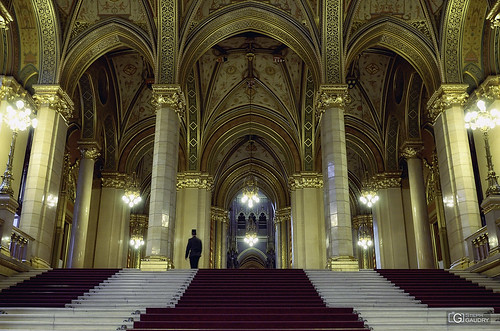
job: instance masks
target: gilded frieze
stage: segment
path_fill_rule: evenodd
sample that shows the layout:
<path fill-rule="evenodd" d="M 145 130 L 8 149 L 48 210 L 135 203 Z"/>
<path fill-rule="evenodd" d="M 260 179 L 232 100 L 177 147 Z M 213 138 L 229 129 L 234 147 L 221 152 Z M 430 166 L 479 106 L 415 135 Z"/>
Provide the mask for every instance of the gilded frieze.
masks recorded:
<path fill-rule="evenodd" d="M 386 173 L 375 176 L 373 180 L 374 185 L 377 190 L 395 188 L 400 188 L 401 186 L 401 179 L 398 174 L 394 173 Z"/>
<path fill-rule="evenodd" d="M 342 35 L 343 31 L 343 1 L 331 0 L 324 0 L 323 15 L 323 50 L 322 48 L 324 67 L 324 81 L 328 84 L 339 84 L 344 82 L 344 56 L 342 47 L 343 41 Z"/>
<path fill-rule="evenodd" d="M 35 101 L 37 108 L 44 107 L 48 107 L 59 113 L 63 118 L 67 122 L 73 118 L 73 112 L 74 104 L 70 97 L 57 85 L 34 85 L 35 93 L 33 97 Z"/>
<path fill-rule="evenodd" d="M 214 183 L 213 182 L 213 177 L 207 174 L 199 173 L 186 172 L 177 174 L 177 185 L 176 183 L 177 190 L 188 188 L 204 189 L 208 191 L 212 191 Z"/>
<path fill-rule="evenodd" d="M 323 177 L 321 173 L 308 173 L 304 172 L 304 173 L 295 174 L 289 177 L 289 186 L 290 190 L 294 190 L 308 188 L 323 188 Z"/>
<path fill-rule="evenodd" d="M 466 102 L 468 98 L 468 94 L 466 93 L 467 85 L 463 84 L 442 84 L 438 90 L 434 92 L 434 93 L 428 101 L 427 105 L 428 111 L 428 116 L 432 123 L 434 123 L 440 114 L 445 110 L 450 107 L 454 105 L 458 105 L 463 106 Z"/>
<path fill-rule="evenodd" d="M 445 75 L 445 81 L 448 83 L 458 83 L 462 82 L 462 72 L 461 68 L 462 60 L 461 55 L 462 47 L 462 43 L 461 43 L 467 9 L 469 2 L 468 0 L 450 0 L 445 13 L 444 23 L 441 31 L 445 31 L 442 56 Z"/>
<path fill-rule="evenodd" d="M 178 39 L 177 32 L 177 0 L 167 0 L 165 1 L 161 1 L 158 10 L 159 15 L 158 30 L 159 37 L 158 58 L 156 77 L 156 83 L 161 84 L 172 84 L 177 82 L 176 77 L 176 65 L 175 61 L 177 53 L 177 43 Z"/>
<path fill-rule="evenodd" d="M 101 180 L 103 189 L 104 188 L 127 189 L 126 185 L 128 182 L 127 174 L 111 172 L 113 173 L 104 173 L 103 172 Z"/>

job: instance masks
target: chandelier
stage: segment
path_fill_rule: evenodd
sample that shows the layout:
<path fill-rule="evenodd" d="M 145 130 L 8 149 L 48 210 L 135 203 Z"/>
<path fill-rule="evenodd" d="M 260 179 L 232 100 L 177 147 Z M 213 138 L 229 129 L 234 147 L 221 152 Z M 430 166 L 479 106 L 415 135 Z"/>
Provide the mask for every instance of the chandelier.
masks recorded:
<path fill-rule="evenodd" d="M 371 189 L 366 189 L 361 191 L 360 201 L 364 204 L 371 208 L 379 199 L 377 192 Z"/>
<path fill-rule="evenodd" d="M 249 208 L 253 208 L 254 204 L 261 202 L 258 196 L 258 190 L 253 179 L 254 178 L 250 178 L 245 182 L 245 186 L 242 191 L 243 195 L 241 199 L 241 201 L 244 205 L 246 203 Z"/>
<path fill-rule="evenodd" d="M 138 238 L 134 238 L 130 239 L 130 245 L 134 247 L 135 249 L 139 249 L 140 247 L 144 245 L 144 242 L 142 237 L 136 237 Z"/>
<path fill-rule="evenodd" d="M 134 172 L 131 177 L 128 178 L 127 183 L 127 187 L 123 196 L 122 195 L 122 200 L 131 208 L 138 204 L 142 199 L 140 195 L 140 191 L 137 185 L 136 177 L 135 172 Z"/>
<path fill-rule="evenodd" d="M 366 222 L 364 222 L 360 224 L 358 231 L 358 243 L 357 241 L 358 246 L 359 246 L 365 250 L 366 250 L 373 245 L 373 243 L 371 235 L 371 230 Z"/>
<path fill-rule="evenodd" d="M 248 245 L 252 247 L 253 246 L 258 242 L 258 239 L 256 230 L 256 226 L 254 218 L 255 217 L 253 213 L 248 217 L 248 219 L 246 233 L 244 240 Z"/>

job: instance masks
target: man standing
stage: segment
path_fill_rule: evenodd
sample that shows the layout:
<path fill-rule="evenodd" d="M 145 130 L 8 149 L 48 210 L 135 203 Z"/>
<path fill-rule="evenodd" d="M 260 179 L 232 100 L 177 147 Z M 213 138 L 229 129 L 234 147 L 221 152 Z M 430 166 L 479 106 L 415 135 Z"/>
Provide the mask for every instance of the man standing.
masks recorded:
<path fill-rule="evenodd" d="M 196 229 L 192 229 L 192 238 L 189 239 L 187 244 L 185 258 L 187 259 L 189 255 L 190 260 L 190 264 L 192 269 L 197 269 L 202 250 L 202 241 L 198 238 L 196 236 Z"/>

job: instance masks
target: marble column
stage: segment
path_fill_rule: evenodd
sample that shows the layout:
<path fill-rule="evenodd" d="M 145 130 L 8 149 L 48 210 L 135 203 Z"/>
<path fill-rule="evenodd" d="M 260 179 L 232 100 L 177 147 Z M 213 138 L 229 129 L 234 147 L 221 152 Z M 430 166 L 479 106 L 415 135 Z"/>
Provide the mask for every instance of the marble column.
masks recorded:
<path fill-rule="evenodd" d="M 463 264 L 468 265 L 469 258 L 472 254 L 472 247 L 469 247 L 465 239 L 478 230 L 481 226 L 478 202 L 468 139 L 465 127 L 463 106 L 468 96 L 466 92 L 468 85 L 454 84 L 444 84 L 434 93 L 428 102 L 429 113 L 433 121 L 439 168 L 441 186 L 443 197 L 445 201 L 445 216 L 452 267 L 459 267 Z"/>
<path fill-rule="evenodd" d="M 199 268 L 208 268 L 210 260 L 210 250 L 215 248 L 210 246 L 211 198 L 211 193 L 213 186 L 213 179 L 210 175 L 194 172 L 186 172 L 178 174 L 177 189 L 177 219 L 174 240 L 174 264 L 176 268 L 183 269 L 190 267 L 189 260 L 185 260 L 185 251 L 188 239 L 192 237 L 191 230 L 196 229 L 198 238 L 202 240 L 203 248 L 202 255 L 199 262 Z"/>
<path fill-rule="evenodd" d="M 417 261 L 418 268 L 421 269 L 435 268 L 432 246 L 429 220 L 428 218 L 426 198 L 422 164 L 422 160 L 416 156 L 421 147 L 419 146 L 408 146 L 402 151 L 407 160 L 411 209 Z"/>
<path fill-rule="evenodd" d="M 407 269 L 409 264 L 403 204 L 402 194 L 399 175 L 395 174 L 387 173 L 379 175 L 375 183 L 379 199 L 376 204 L 372 207 L 373 215 L 373 226 L 375 241 L 375 247 L 377 268 L 400 268 Z"/>
<path fill-rule="evenodd" d="M 71 232 L 71 236 L 69 248 L 68 263 L 68 268 L 76 268 L 91 267 L 84 265 L 85 253 L 89 221 L 90 203 L 91 199 L 95 160 L 99 155 L 98 148 L 95 142 L 79 142 L 81 155 L 77 185 L 76 198 Z"/>
<path fill-rule="evenodd" d="M 66 141 L 67 121 L 73 117 L 73 103 L 67 94 L 57 85 L 34 85 L 35 94 L 34 98 L 38 109 L 37 113 L 38 125 L 34 133 L 24 195 L 23 205 L 20 223 L 20 229 L 35 239 L 27 258 L 35 268 L 49 268 L 52 257 L 52 251 L 56 218 L 56 208 L 50 208 L 46 203 L 46 199 L 50 194 L 57 196 L 59 191 L 62 174 L 64 151 Z"/>
<path fill-rule="evenodd" d="M 156 118 L 154 148 L 152 172 L 148 232 L 146 244 L 146 256 L 141 265 L 141 269 L 148 270 L 163 270 L 173 268 L 174 249 L 174 233 L 176 209 L 176 189 L 178 162 L 180 118 L 182 118 L 185 110 L 185 105 L 183 93 L 178 85 L 167 85 L 155 84 L 153 88 L 154 98 L 156 105 Z"/>
<path fill-rule="evenodd" d="M 127 256 L 129 241 L 129 233 L 130 207 L 122 201 L 128 179 L 126 174 L 111 172 L 103 172 L 101 180 L 102 182 L 100 199 L 98 217 L 97 232 L 94 257 L 94 268 L 123 268 L 127 266 Z"/>
<path fill-rule="evenodd" d="M 56 218 L 56 227 L 54 235 L 54 242 L 52 260 L 52 265 L 55 267 L 63 267 L 64 261 L 64 256 L 61 260 L 61 254 L 63 249 L 64 224 L 65 224 L 66 212 L 67 205 L 69 198 L 68 194 L 70 175 L 71 177 L 72 166 L 70 163 L 70 156 L 67 152 L 64 156 L 63 175 L 61 187 L 59 194 L 57 207 Z"/>
<path fill-rule="evenodd" d="M 291 209 L 292 231 L 292 254 L 293 258 L 292 263 L 292 268 L 317 269 L 324 269 L 327 263 L 325 241 L 325 232 L 323 208 L 323 179 L 321 174 L 315 173 L 301 173 L 296 174 L 289 178 L 289 185 L 291 192 Z"/>
<path fill-rule="evenodd" d="M 213 248 L 214 252 L 213 267 L 219 269 L 225 269 L 227 264 L 227 234 L 229 220 L 228 211 L 222 208 L 211 206 L 211 222 L 213 223 L 215 232 L 215 247 Z"/>
<path fill-rule="evenodd" d="M 275 243 L 277 260 L 276 261 L 276 268 L 286 269 L 291 267 L 290 263 L 291 257 L 290 253 L 291 224 L 291 207 L 286 207 L 277 210 L 274 218 L 276 238 L 276 245 Z"/>
<path fill-rule="evenodd" d="M 358 270 L 358 263 L 353 255 L 348 179 L 344 117 L 344 111 L 345 103 L 348 98 L 347 85 L 324 85 L 320 87 L 317 105 L 317 112 L 321 122 L 321 135 L 322 167 L 324 187 L 324 214 L 326 225 L 326 235 L 327 267 L 333 270 Z"/>

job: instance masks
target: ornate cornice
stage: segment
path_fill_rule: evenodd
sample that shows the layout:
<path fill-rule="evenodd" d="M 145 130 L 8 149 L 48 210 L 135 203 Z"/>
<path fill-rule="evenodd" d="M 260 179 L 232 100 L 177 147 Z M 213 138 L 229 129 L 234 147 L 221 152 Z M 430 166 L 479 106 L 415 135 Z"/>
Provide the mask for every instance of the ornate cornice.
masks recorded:
<path fill-rule="evenodd" d="M 383 189 L 396 188 L 400 188 L 401 186 L 401 179 L 398 174 L 394 173 L 385 173 L 383 174 L 379 174 L 375 176 L 373 181 L 374 185 L 377 190 Z"/>
<path fill-rule="evenodd" d="M 493 101 L 496 100 L 500 100 L 500 75 L 495 76 L 488 76 L 475 91 L 475 98 L 487 98 Z M 473 96 L 470 97 L 473 99 Z"/>
<path fill-rule="evenodd" d="M 153 90 L 153 98 L 152 102 L 154 107 L 155 107 L 156 111 L 163 107 L 167 107 L 173 109 L 181 119 L 185 117 L 185 113 L 186 103 L 184 95 L 179 85 L 173 84 L 156 84 L 152 86 Z"/>
<path fill-rule="evenodd" d="M 361 225 L 367 225 L 371 227 L 372 227 L 373 223 L 373 219 L 371 214 L 365 214 L 363 215 L 358 215 L 352 218 L 352 223 L 354 228 L 358 230 Z"/>
<path fill-rule="evenodd" d="M 333 85 L 324 85 L 320 86 L 318 93 L 316 104 L 316 116 L 319 120 L 323 113 L 328 109 L 333 107 L 338 108 L 344 109 L 345 105 L 350 102 L 350 98 L 348 92 L 348 86 L 345 84 L 337 84 Z"/>
<path fill-rule="evenodd" d="M 211 220 L 215 222 L 228 223 L 229 223 L 229 216 L 228 211 L 222 208 L 214 206 L 212 206 L 211 209 Z"/>
<path fill-rule="evenodd" d="M 26 103 L 32 106 L 34 105 L 33 99 L 27 92 L 17 81 L 14 77 L 10 76 L 0 76 L 0 100 L 13 101 L 17 99 L 22 99 Z"/>
<path fill-rule="evenodd" d="M 103 188 L 107 188 L 126 189 L 126 185 L 128 181 L 128 177 L 126 174 L 114 172 L 104 172 L 103 171 L 101 180 L 102 182 L 102 186 Z"/>
<path fill-rule="evenodd" d="M 177 190 L 186 188 L 190 188 L 205 189 L 209 191 L 213 190 L 213 177 L 207 174 L 198 173 L 194 172 L 186 172 L 184 173 L 179 173 L 177 176 Z"/>
<path fill-rule="evenodd" d="M 52 109 L 61 115 L 66 122 L 73 118 L 73 114 L 74 104 L 70 97 L 63 91 L 59 85 L 33 85 L 36 94 L 32 97 L 35 99 L 35 103 L 38 108 L 43 107 L 47 107 Z"/>
<path fill-rule="evenodd" d="M 297 189 L 312 188 L 323 188 L 323 179 L 322 174 L 318 173 L 298 173 L 300 174 L 295 174 L 289 177 L 289 187 L 292 191 Z"/>
<path fill-rule="evenodd" d="M 448 108 L 455 105 L 463 106 L 466 102 L 468 98 L 468 95 L 466 91 L 469 85 L 463 84 L 443 84 L 437 91 L 436 90 L 427 103 L 428 111 L 428 115 L 431 121 L 434 123 L 442 112 Z"/>

